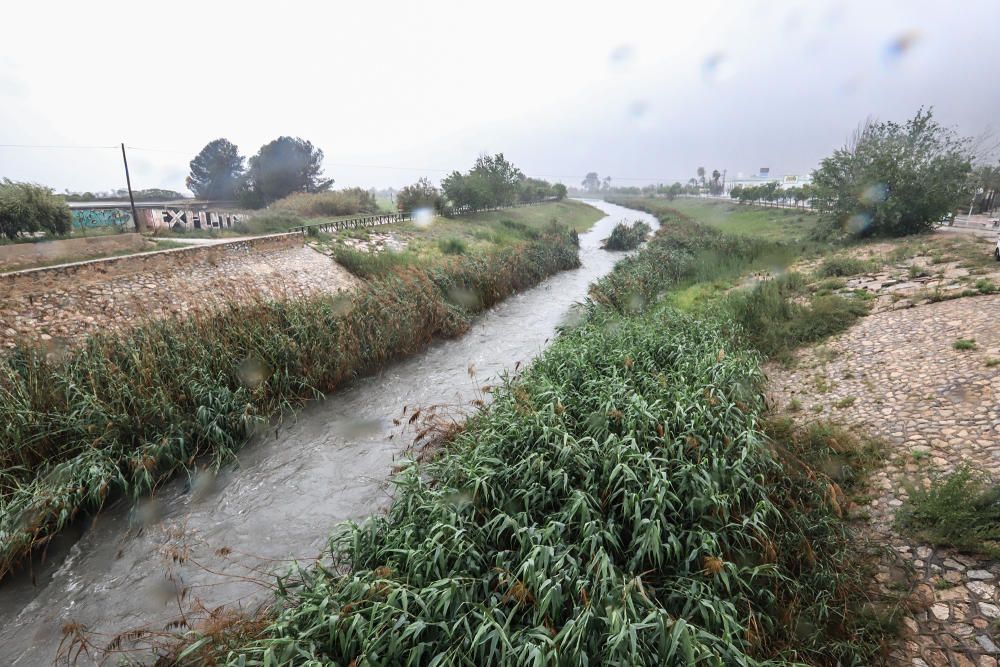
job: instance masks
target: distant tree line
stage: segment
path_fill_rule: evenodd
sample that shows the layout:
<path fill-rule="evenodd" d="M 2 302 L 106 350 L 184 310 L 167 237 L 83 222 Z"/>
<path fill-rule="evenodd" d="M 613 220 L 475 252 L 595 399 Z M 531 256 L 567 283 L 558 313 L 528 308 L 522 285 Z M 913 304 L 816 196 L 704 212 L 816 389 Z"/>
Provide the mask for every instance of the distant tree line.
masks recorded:
<path fill-rule="evenodd" d="M 568 189 L 562 184 L 525 176 L 522 171 L 506 159 L 502 153 L 494 155 L 481 155 L 470 170 L 465 173 L 454 171 L 443 179 L 440 190 L 426 178 L 421 178 L 415 183 L 401 189 L 396 195 L 397 208 L 402 211 L 430 208 L 445 214 L 466 209 L 496 208 L 521 203 L 530 203 L 552 198 L 559 200 L 565 198 Z"/>
<path fill-rule="evenodd" d="M 95 192 L 72 193 L 67 190 L 65 194 L 61 195 L 67 202 L 83 202 L 102 201 L 125 202 L 129 201 L 128 189 L 118 189 L 110 192 Z M 154 188 L 133 191 L 133 197 L 136 202 L 165 201 L 172 201 L 185 199 L 186 195 L 173 190 Z"/>
<path fill-rule="evenodd" d="M 781 204 L 786 205 L 805 206 L 812 196 L 812 189 L 809 185 L 795 186 L 783 189 L 776 180 L 758 185 L 749 186 L 737 185 L 730 189 L 729 196 L 743 203 L 752 204 L 759 204 L 764 206 Z"/>

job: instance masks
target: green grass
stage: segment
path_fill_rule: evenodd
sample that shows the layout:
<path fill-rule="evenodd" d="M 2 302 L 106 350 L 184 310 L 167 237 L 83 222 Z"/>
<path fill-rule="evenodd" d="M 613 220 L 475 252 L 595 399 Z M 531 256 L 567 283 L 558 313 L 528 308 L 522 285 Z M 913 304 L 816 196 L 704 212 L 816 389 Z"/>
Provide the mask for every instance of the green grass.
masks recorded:
<path fill-rule="evenodd" d="M 970 339 L 958 339 L 951 345 L 955 350 L 964 351 L 973 350 L 977 348 L 976 340 Z"/>
<path fill-rule="evenodd" d="M 910 488 L 908 501 L 900 509 L 897 519 L 898 526 L 903 530 L 919 538 L 935 544 L 954 547 L 963 551 L 983 554 L 991 558 L 1000 557 L 1000 488 L 987 477 L 969 468 L 961 468 L 953 474 L 935 479 L 927 490 L 922 487 Z"/>
<path fill-rule="evenodd" d="M 800 241 L 809 238 L 817 223 L 818 215 L 809 211 L 778 208 L 759 208 L 719 201 L 684 198 L 678 198 L 671 201 L 657 199 L 653 200 L 644 200 L 663 210 L 672 209 L 696 221 L 713 227 L 725 233 L 757 237 L 774 241 Z"/>

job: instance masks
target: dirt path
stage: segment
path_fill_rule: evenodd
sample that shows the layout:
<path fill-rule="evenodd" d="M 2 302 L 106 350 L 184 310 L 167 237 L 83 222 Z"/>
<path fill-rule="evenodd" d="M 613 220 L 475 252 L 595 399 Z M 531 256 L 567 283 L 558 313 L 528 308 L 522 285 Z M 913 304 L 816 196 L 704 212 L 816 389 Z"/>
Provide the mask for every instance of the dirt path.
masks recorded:
<path fill-rule="evenodd" d="M 1000 656 L 1000 596 L 998 592 L 1000 564 L 904 538 L 893 527 L 894 514 L 907 497 L 907 484 L 929 484 L 933 475 L 954 470 L 963 463 L 1000 478 L 1000 367 L 986 362 L 1000 357 L 1000 294 L 957 299 L 869 315 L 842 335 L 820 346 L 799 352 L 794 368 L 768 367 L 771 394 L 777 408 L 808 419 L 829 419 L 885 440 L 890 447 L 883 468 L 874 475 L 869 528 L 877 539 L 891 546 L 904 568 L 887 564 L 879 574 L 879 582 L 889 590 L 909 580 L 913 596 L 925 608 L 906 619 L 902 653 L 894 656 L 897 663 L 916 667 L 967 666 L 996 667 Z M 958 339 L 975 339 L 976 349 L 960 350 L 952 347 Z"/>

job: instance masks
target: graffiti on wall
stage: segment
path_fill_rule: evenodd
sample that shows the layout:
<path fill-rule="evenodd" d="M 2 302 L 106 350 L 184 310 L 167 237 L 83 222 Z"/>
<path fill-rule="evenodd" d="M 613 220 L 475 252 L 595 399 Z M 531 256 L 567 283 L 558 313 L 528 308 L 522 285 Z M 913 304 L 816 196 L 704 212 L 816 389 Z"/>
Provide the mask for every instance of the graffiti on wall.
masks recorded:
<path fill-rule="evenodd" d="M 120 227 L 129 227 L 133 226 L 131 213 L 126 210 L 120 209 L 78 209 L 72 210 L 72 226 L 79 229 L 91 229 L 115 226 Z"/>
<path fill-rule="evenodd" d="M 153 208 L 140 210 L 140 214 L 148 230 L 169 229 L 177 231 L 228 229 L 247 219 L 247 214 L 222 211 L 199 210 L 190 208 Z"/>

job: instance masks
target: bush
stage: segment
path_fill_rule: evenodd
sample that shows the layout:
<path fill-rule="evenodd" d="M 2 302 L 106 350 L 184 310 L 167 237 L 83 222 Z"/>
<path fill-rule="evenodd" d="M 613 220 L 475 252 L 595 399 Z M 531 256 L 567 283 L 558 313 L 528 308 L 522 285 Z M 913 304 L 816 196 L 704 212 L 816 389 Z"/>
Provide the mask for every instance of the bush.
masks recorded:
<path fill-rule="evenodd" d="M 872 262 L 849 257 L 835 256 L 825 259 L 816 272 L 817 276 L 822 278 L 835 277 L 844 277 L 862 274 L 870 271 L 874 268 Z"/>
<path fill-rule="evenodd" d="M 738 335 L 745 338 L 762 353 L 771 357 L 787 358 L 792 350 L 802 345 L 816 342 L 847 329 L 856 319 L 868 312 L 866 302 L 854 298 L 835 295 L 816 295 L 806 304 L 792 300 L 802 289 L 803 278 L 795 273 L 773 280 L 761 283 L 750 289 L 734 291 L 725 297 L 719 305 L 727 320 L 740 326 Z"/>
<path fill-rule="evenodd" d="M 317 217 L 333 217 L 360 214 L 376 214 L 379 210 L 375 197 L 369 192 L 360 188 L 351 188 L 343 190 L 313 193 L 294 193 L 272 204 L 271 209 L 290 212 L 306 218 Z"/>
<path fill-rule="evenodd" d="M 467 249 L 465 242 L 458 238 L 454 237 L 438 240 L 438 247 L 444 254 L 453 255 L 461 255 L 466 253 Z"/>
<path fill-rule="evenodd" d="M 948 476 L 935 479 L 929 488 L 914 488 L 909 490 L 909 498 L 898 514 L 897 523 L 899 527 L 935 544 L 954 547 L 968 552 L 978 552 L 993 558 L 1000 557 L 1000 487 L 995 485 L 985 476 L 965 467 Z"/>
<path fill-rule="evenodd" d="M 293 228 L 305 225 L 305 220 L 289 211 L 267 211 L 253 215 L 234 226 L 234 231 L 243 234 L 264 234 L 285 232 Z"/>
<path fill-rule="evenodd" d="M 632 250 L 638 247 L 641 243 L 645 241 L 651 230 L 650 226 L 641 221 L 636 221 L 631 224 L 624 222 L 618 223 L 614 228 L 610 236 L 605 241 L 602 247 L 608 250 Z"/>
<path fill-rule="evenodd" d="M 0 185 L 0 234 L 12 240 L 23 234 L 31 234 L 42 231 L 48 234 L 60 236 L 68 234 L 72 228 L 72 215 L 63 198 L 56 196 L 50 188 L 28 183 L 15 182 L 4 178 Z"/>

